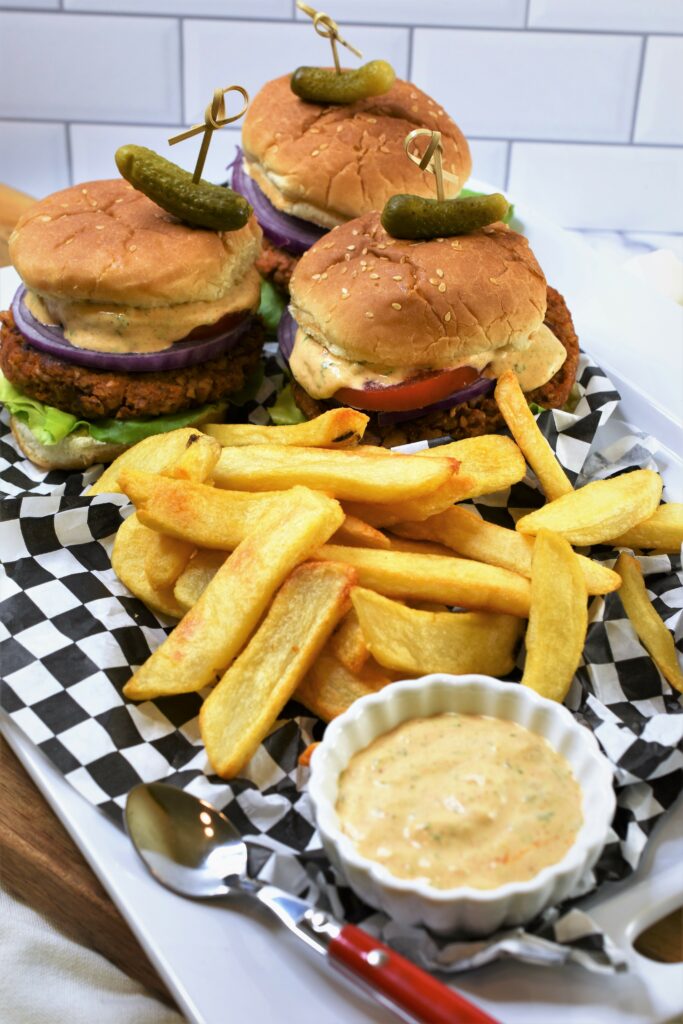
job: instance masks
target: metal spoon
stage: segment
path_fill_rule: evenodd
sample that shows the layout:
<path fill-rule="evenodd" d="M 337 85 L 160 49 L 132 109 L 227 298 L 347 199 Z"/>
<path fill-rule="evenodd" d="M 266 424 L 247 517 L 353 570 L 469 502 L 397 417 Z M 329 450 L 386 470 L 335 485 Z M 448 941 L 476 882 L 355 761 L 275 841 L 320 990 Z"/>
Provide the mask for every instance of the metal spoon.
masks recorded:
<path fill-rule="evenodd" d="M 394 1009 L 405 1019 L 432 1024 L 496 1024 L 495 1020 L 454 991 L 354 925 L 343 924 L 327 913 L 290 894 L 247 875 L 248 852 L 246 843 L 228 819 L 208 803 L 170 785 L 153 783 L 137 785 L 129 794 L 125 812 L 126 828 L 136 850 L 154 877 L 173 892 L 194 899 L 222 898 L 236 892 L 251 896 L 263 903 L 293 932 L 319 953 L 369 987 L 380 1001 Z"/>

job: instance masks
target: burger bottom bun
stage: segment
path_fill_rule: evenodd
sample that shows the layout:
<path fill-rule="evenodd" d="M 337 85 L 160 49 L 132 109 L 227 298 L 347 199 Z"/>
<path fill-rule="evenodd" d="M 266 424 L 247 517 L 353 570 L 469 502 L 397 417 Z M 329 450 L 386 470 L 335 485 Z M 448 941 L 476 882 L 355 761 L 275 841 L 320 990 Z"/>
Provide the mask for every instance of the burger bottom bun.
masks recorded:
<path fill-rule="evenodd" d="M 86 434 L 72 433 L 58 443 L 48 446 L 39 442 L 26 423 L 13 416 L 10 420 L 11 431 L 20 449 L 27 458 L 42 470 L 83 470 L 94 464 L 111 462 L 129 446 L 125 445 L 101 442 Z"/>
<path fill-rule="evenodd" d="M 84 431 L 72 433 L 56 444 L 46 445 L 40 443 L 26 423 L 12 415 L 10 419 L 10 427 L 17 444 L 24 455 L 39 468 L 46 471 L 61 470 L 84 470 L 93 465 L 110 463 L 132 445 L 100 442 Z M 209 412 L 197 417 L 191 426 L 200 426 L 203 422 L 220 420 L 228 404 L 218 409 L 214 404 Z"/>

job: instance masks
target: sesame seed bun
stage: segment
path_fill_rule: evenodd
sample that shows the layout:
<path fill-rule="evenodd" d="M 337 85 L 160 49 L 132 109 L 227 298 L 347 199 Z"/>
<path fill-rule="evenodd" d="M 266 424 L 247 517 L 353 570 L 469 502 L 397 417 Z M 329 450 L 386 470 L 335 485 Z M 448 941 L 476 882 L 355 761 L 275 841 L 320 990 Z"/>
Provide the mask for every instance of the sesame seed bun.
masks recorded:
<path fill-rule="evenodd" d="M 530 335 L 542 326 L 546 310 L 547 292 L 546 279 L 524 237 L 500 223 L 454 238 L 415 242 L 392 238 L 381 225 L 379 212 L 372 212 L 338 227 L 318 241 L 300 260 L 290 281 L 291 310 L 300 328 L 333 353 L 346 359 L 381 366 L 433 369 L 451 368 L 465 357 L 515 343 L 525 344 Z"/>
<path fill-rule="evenodd" d="M 320 105 L 299 99 L 291 89 L 289 74 L 267 83 L 254 98 L 243 121 L 242 137 L 247 171 L 277 209 L 328 228 L 375 209 L 381 209 L 391 195 L 403 192 L 430 197 L 434 192 L 433 175 L 422 171 L 403 154 L 404 137 L 415 128 L 438 129 L 442 134 L 444 169 L 458 177 L 457 183 L 444 181 L 446 196 L 456 196 L 472 170 L 469 148 L 461 130 L 437 103 L 414 85 L 398 79 L 387 93 L 346 105 Z"/>
<path fill-rule="evenodd" d="M 190 227 L 173 217 L 120 178 L 89 182 L 54 193 L 32 206 L 20 219 L 9 241 L 10 259 L 28 287 L 37 292 L 74 301 L 120 304 L 146 308 L 194 302 L 219 302 L 246 277 L 260 251 L 261 232 L 254 216 L 243 228 L 228 233 Z M 258 279 L 245 301 L 239 308 L 250 308 L 258 298 Z"/>

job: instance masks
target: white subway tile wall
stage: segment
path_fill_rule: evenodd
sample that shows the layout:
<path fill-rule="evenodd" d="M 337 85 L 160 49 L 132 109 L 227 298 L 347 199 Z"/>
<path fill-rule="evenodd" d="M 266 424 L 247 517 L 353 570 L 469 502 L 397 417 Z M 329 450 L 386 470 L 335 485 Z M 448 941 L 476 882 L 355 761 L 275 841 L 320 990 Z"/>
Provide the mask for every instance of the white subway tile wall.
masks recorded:
<path fill-rule="evenodd" d="M 444 104 L 469 137 L 476 177 L 537 208 L 562 225 L 581 228 L 666 233 L 683 233 L 683 0 L 419 0 L 336 0 L 326 5 L 367 59 L 381 56 Z M 200 119 L 215 86 L 238 82 L 253 92 L 266 80 L 304 63 L 330 63 L 329 48 L 290 0 L 0 0 L 0 181 L 40 196 L 72 182 L 115 174 L 113 152 L 120 143 L 132 142 L 156 148 L 188 169 L 194 166 L 199 140 L 192 139 L 168 150 L 167 138 Z M 214 135 L 205 176 L 221 182 L 239 139 L 238 126 Z"/>

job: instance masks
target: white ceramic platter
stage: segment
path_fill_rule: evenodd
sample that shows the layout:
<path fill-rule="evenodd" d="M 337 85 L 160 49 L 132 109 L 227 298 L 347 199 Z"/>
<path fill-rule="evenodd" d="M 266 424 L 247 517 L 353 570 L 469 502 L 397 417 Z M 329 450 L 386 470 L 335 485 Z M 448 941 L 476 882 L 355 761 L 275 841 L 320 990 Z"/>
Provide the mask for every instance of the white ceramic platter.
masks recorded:
<path fill-rule="evenodd" d="M 147 876 L 123 833 L 78 794 L 3 714 L 0 718 L 2 732 L 112 897 L 189 1021 L 199 1024 L 230 1024 L 247 1020 L 259 1024 L 366 1024 L 394 1019 L 390 1013 L 352 989 L 283 929 L 258 912 L 243 907 L 195 904 L 166 892 Z M 512 963 L 496 964 L 456 978 L 457 986 L 505 1024 L 566 1024 L 659 1024 L 683 1009 L 683 988 L 680 965 L 657 965 L 637 955 L 630 944 L 643 928 L 683 902 L 683 801 L 679 801 L 654 832 L 637 875 L 587 901 L 594 917 L 626 951 L 630 970 L 626 975 L 597 975 L 576 967 L 542 968 Z M 567 296 L 582 344 L 612 378 L 624 397 L 619 413 L 608 427 L 603 442 L 625 431 L 624 421 L 657 437 L 663 446 L 657 456 L 665 478 L 669 500 L 683 500 L 682 426 L 677 420 L 683 374 L 683 311 L 592 251 L 581 239 L 549 224 L 520 205 L 516 213 L 550 282 Z M 17 283 L 13 270 L 0 271 L 0 308 L 6 308 Z"/>

